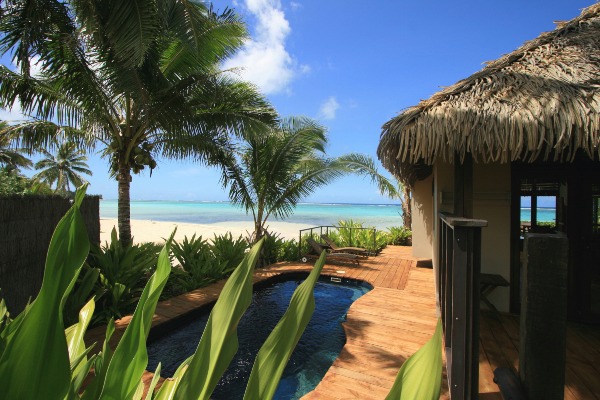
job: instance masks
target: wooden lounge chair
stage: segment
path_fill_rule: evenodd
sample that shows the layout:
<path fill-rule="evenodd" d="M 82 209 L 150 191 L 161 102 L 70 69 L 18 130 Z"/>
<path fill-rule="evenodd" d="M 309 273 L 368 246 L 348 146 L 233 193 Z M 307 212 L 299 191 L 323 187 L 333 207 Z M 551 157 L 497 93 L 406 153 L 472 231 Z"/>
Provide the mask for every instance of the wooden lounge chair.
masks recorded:
<path fill-rule="evenodd" d="M 329 251 L 320 244 L 315 241 L 314 239 L 310 237 L 306 239 L 317 255 L 309 254 L 302 258 L 302 262 L 306 262 L 308 257 L 314 258 L 315 257 L 319 257 L 324 250 L 327 251 L 326 256 L 326 261 L 340 261 L 353 263 L 359 266 L 359 257 L 357 254 L 343 253 L 334 253 Z"/>
<path fill-rule="evenodd" d="M 361 256 L 368 257 L 369 253 L 367 249 L 359 247 L 341 247 L 336 245 L 334 241 L 325 234 L 322 234 L 321 237 L 325 242 L 331 249 L 333 253 L 347 253 L 356 254 Z"/>

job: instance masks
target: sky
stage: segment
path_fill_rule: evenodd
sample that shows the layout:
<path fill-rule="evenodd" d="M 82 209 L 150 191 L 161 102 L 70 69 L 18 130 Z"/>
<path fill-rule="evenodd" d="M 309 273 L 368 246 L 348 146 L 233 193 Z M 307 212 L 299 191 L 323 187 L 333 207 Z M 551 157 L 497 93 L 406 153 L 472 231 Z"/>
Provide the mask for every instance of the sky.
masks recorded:
<path fill-rule="evenodd" d="M 233 8 L 247 24 L 251 37 L 240 52 L 224 63 L 223 68 L 239 68 L 241 77 L 257 85 L 282 116 L 302 115 L 314 118 L 327 128 L 329 140 L 328 155 L 333 157 L 355 151 L 375 158 L 382 125 L 403 110 L 482 69 L 485 62 L 494 60 L 555 27 L 554 21 L 570 20 L 580 14 L 581 9 L 594 4 L 594 0 L 469 0 L 444 1 L 440 0 L 405 1 L 375 0 L 369 2 L 353 0 L 219 0 L 212 2 L 215 9 Z M 191 162 L 158 159 L 158 168 L 151 174 L 134 175 L 131 187 L 131 199 L 136 200 L 173 200 L 226 201 L 228 193 L 219 185 L 219 171 Z M 327 203 L 393 203 L 390 199 L 379 194 L 377 188 L 366 178 L 353 176 L 340 179 L 318 190 L 304 201 Z M 117 198 L 117 182 L 108 178 L 108 161 L 90 153 L 88 163 L 94 174 L 88 179 L 91 185 L 87 193 L 100 194 L 106 199 Z M 0 119 L 19 119 L 18 112 L 0 111 Z M 389 175 L 377 160 L 379 171 Z M 1 61 L 6 65 L 11 65 L 6 56 Z"/>

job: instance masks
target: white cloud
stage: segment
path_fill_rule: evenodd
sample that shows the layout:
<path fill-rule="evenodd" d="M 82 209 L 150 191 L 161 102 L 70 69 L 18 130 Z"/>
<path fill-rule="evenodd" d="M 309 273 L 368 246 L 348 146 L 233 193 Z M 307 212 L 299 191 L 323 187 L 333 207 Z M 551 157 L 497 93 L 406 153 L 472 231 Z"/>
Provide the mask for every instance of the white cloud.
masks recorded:
<path fill-rule="evenodd" d="M 326 101 L 322 103 L 320 108 L 319 115 L 322 119 L 331 120 L 335 118 L 337 112 L 340 108 L 339 104 L 334 96 L 330 96 Z"/>
<path fill-rule="evenodd" d="M 285 44 L 286 39 L 291 32 L 291 29 L 279 0 L 245 0 L 245 5 L 250 13 L 256 18 L 256 37 L 248 41 L 240 52 L 224 64 L 224 69 L 242 68 L 238 71 L 241 77 L 254 83 L 266 94 L 278 93 L 286 90 L 293 79 L 300 73 L 306 73 L 311 69 L 305 65 L 298 66 L 296 62 L 286 49 Z"/>
<path fill-rule="evenodd" d="M 297 11 L 297 10 L 302 8 L 302 4 L 298 2 L 294 1 L 291 1 L 290 4 L 290 6 L 293 11 Z"/>

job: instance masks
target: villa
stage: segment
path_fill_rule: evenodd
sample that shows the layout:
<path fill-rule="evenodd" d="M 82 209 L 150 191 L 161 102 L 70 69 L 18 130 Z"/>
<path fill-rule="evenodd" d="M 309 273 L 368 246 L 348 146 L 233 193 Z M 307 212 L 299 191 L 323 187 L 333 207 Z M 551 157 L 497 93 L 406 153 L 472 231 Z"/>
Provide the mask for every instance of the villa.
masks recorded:
<path fill-rule="evenodd" d="M 485 68 L 407 109 L 384 125 L 378 152 L 383 165 L 413 190 L 413 257 L 432 258 L 436 272 L 444 263 L 444 225 L 448 214 L 471 221 L 481 229 L 480 248 L 475 249 L 475 260 L 479 261 L 482 274 L 499 278 L 508 285 L 498 287 L 486 298 L 492 307 L 502 312 L 520 313 L 522 299 L 540 295 L 540 303 L 551 303 L 555 292 L 532 293 L 524 286 L 523 269 L 527 258 L 523 246 L 528 233 L 554 233 L 568 240 L 565 277 L 561 283 L 567 291 L 565 308 L 568 320 L 596 324 L 600 323 L 600 5 L 596 4 L 583 10 L 580 16 L 568 22 L 559 22 L 556 29 L 542 34 L 513 52 L 487 64 Z M 542 223 L 541 212 L 550 203 L 553 208 L 552 223 Z M 594 344 L 587 344 L 595 360 L 600 356 L 596 328 Z M 523 208 L 530 208 L 530 215 L 521 216 Z M 600 374 L 597 369 L 579 373 Z"/>

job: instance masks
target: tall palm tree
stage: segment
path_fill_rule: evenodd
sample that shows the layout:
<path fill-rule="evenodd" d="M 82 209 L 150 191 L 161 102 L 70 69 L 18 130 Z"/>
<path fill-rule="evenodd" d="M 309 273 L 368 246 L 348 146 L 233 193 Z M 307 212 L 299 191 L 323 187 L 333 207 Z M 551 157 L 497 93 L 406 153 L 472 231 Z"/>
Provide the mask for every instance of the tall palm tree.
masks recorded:
<path fill-rule="evenodd" d="M 10 126 L 4 121 L 0 121 L 0 166 L 3 171 L 12 174 L 17 174 L 20 168 L 30 168 L 33 164 L 31 160 L 22 153 L 26 153 L 25 149 L 14 147 L 14 137 L 7 130 Z"/>
<path fill-rule="evenodd" d="M 240 135 L 276 121 L 276 112 L 252 85 L 236 80 L 219 69 L 219 65 L 242 45 L 246 35 L 245 26 L 230 9 L 218 14 L 200 2 L 187 0 L 86 0 L 48 0 L 42 1 L 10 0 L 0 12 L 0 51 L 13 53 L 20 71 L 16 73 L 5 67 L 0 67 L 0 106 L 8 107 L 18 100 L 23 110 L 35 119 L 14 127 L 25 145 L 50 145 L 54 136 L 65 135 L 77 143 L 101 144 L 110 160 L 110 168 L 118 183 L 118 222 L 120 240 L 126 244 L 131 242 L 130 208 L 130 189 L 132 174 L 156 167 L 155 156 L 160 155 L 167 158 L 193 158 L 209 165 L 219 165 L 231 150 L 230 134 Z M 40 73 L 31 75 L 30 64 L 34 56 L 39 58 Z"/>
<path fill-rule="evenodd" d="M 88 169 L 87 160 L 84 150 L 80 149 L 72 142 L 64 142 L 59 146 L 56 156 L 44 149 L 40 150 L 44 157 L 35 164 L 35 169 L 41 171 L 33 176 L 34 180 L 44 182 L 51 186 L 56 183 L 55 191 L 65 194 L 71 193 L 71 183 L 74 189 L 88 182 L 80 174 L 92 175 L 92 171 Z"/>
<path fill-rule="evenodd" d="M 224 184 L 230 187 L 229 196 L 232 202 L 239 205 L 252 214 L 254 221 L 253 240 L 257 240 L 266 234 L 266 222 L 270 216 L 284 218 L 292 214 L 298 202 L 335 179 L 347 174 L 359 174 L 371 177 L 378 185 L 381 191 L 387 193 L 394 190 L 394 185 L 378 173 L 373 162 L 369 157 L 355 153 L 329 159 L 325 153 L 327 140 L 325 128 L 314 121 L 303 117 L 292 117 L 284 120 L 275 128 L 249 136 L 242 145 L 237 159 L 231 161 L 226 174 L 223 178 Z"/>

